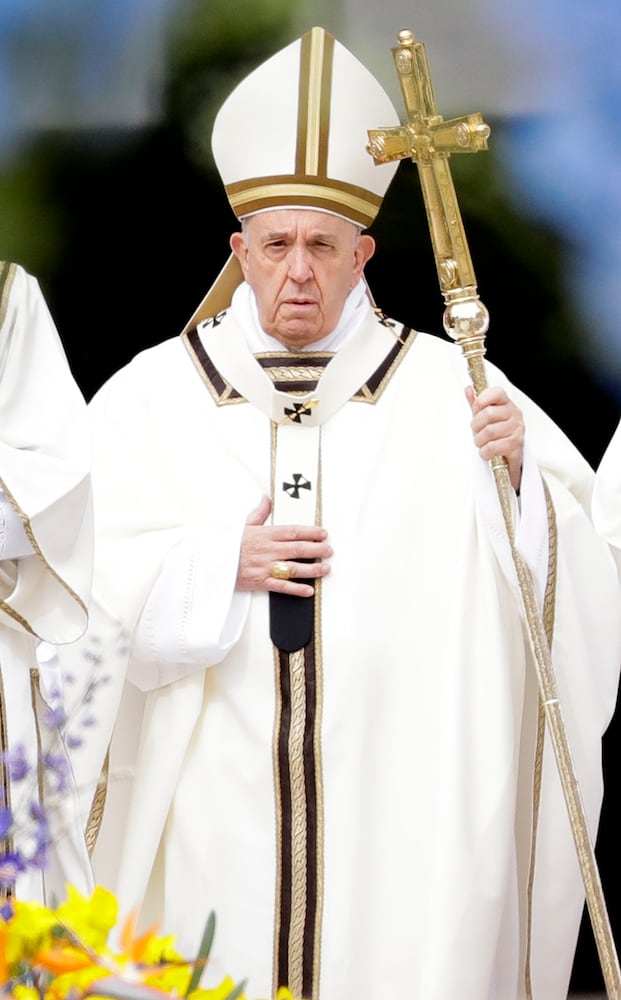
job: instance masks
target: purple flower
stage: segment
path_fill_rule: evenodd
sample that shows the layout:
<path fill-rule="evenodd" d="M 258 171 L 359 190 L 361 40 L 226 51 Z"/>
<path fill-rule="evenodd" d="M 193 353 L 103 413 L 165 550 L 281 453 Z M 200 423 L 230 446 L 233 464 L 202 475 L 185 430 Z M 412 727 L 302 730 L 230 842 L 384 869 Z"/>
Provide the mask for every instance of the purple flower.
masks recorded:
<path fill-rule="evenodd" d="M 14 886 L 16 880 L 19 874 L 25 870 L 26 865 L 20 853 L 18 852 L 8 852 L 0 857 L 0 886 L 5 888 Z"/>
<path fill-rule="evenodd" d="M 97 665 L 101 664 L 101 655 L 99 654 L 93 653 L 89 651 L 85 651 L 84 658 Z"/>
<path fill-rule="evenodd" d="M 13 817 L 11 809 L 7 808 L 2 808 L 0 811 L 0 842 L 8 835 L 13 823 Z"/>
<path fill-rule="evenodd" d="M 30 805 L 29 811 L 32 819 L 40 825 L 47 825 L 48 821 L 47 814 L 45 806 L 38 802 L 34 801 Z"/>
<path fill-rule="evenodd" d="M 66 713 L 62 707 L 59 706 L 54 709 L 47 712 L 43 719 L 44 724 L 47 728 L 60 730 L 66 725 L 67 719 Z"/>
<path fill-rule="evenodd" d="M 45 806 L 37 802 L 33 801 L 30 805 L 29 810 L 30 818 L 34 821 L 35 827 L 34 833 L 35 839 L 34 851 L 27 859 L 28 866 L 43 870 L 47 866 L 48 858 L 48 850 L 50 843 L 50 832 L 47 812 Z"/>
<path fill-rule="evenodd" d="M 13 748 L 6 751 L 2 754 L 2 760 L 9 770 L 11 781 L 20 781 L 27 777 L 31 772 L 31 767 L 26 757 L 24 745 L 18 744 Z"/>
<path fill-rule="evenodd" d="M 66 792 L 70 789 L 71 783 L 70 768 L 67 759 L 63 756 L 49 752 L 44 755 L 43 762 L 47 777 L 54 792 L 61 794 Z"/>
<path fill-rule="evenodd" d="M 48 853 L 49 841 L 38 843 L 32 855 L 28 859 L 28 866 L 39 870 L 44 871 L 47 867 L 49 858 Z"/>

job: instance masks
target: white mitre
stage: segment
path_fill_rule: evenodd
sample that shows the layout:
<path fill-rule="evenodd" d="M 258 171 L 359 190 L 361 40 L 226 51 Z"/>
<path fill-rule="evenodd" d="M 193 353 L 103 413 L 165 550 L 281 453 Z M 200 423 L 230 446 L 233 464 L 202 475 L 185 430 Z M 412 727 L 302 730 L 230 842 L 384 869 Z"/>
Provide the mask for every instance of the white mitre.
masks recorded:
<path fill-rule="evenodd" d="M 212 136 L 212 151 L 231 207 L 239 219 L 258 212 L 283 208 L 304 208 L 333 213 L 365 229 L 374 221 L 398 163 L 376 165 L 367 150 L 369 128 L 397 126 L 401 123 L 389 97 L 371 73 L 325 29 L 316 26 L 252 71 L 231 93 L 216 116 Z M 187 325 L 186 330 L 229 306 L 234 289 L 243 280 L 237 259 L 233 254 Z"/>

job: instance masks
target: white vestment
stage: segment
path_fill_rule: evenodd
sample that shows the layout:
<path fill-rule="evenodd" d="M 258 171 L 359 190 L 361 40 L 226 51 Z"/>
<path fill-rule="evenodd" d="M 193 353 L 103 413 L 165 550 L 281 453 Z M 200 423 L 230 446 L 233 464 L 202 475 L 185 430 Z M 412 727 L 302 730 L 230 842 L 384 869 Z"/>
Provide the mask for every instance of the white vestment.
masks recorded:
<path fill-rule="evenodd" d="M 63 704 L 62 681 L 54 653 L 55 645 L 76 641 L 86 629 L 93 556 L 93 529 L 90 472 L 91 449 L 86 405 L 69 368 L 62 345 L 37 281 L 16 264 L 0 264 L 0 487 L 3 498 L 3 551 L 16 555 L 0 559 L 0 742 L 6 752 L 22 746 L 34 773 L 28 778 L 13 781 L 8 763 L 0 768 L 1 796 L 10 807 L 18 827 L 12 844 L 28 856 L 34 847 L 27 818 L 29 806 L 38 802 L 41 789 L 50 792 L 42 754 L 69 759 L 57 729 L 45 725 L 45 715 Z M 66 880 L 85 892 L 93 885 L 90 864 L 79 822 L 74 788 L 57 799 L 45 797 L 54 845 L 45 874 L 29 868 L 17 878 L 16 895 L 21 898 L 51 901 L 53 896 L 63 896 Z"/>
<path fill-rule="evenodd" d="M 592 504 L 592 515 L 595 526 L 602 536 L 608 539 L 621 561 L 621 421 L 617 427 L 604 453 L 597 469 Z"/>
<path fill-rule="evenodd" d="M 217 912 L 216 938 L 205 981 L 248 978 L 248 996 L 271 997 L 275 970 L 288 958 L 290 987 L 311 981 L 312 997 L 369 1000 L 402 995 L 423 1000 L 507 1000 L 524 996 L 528 954 L 535 998 L 560 1000 L 566 996 L 584 896 L 568 815 L 547 734 L 539 799 L 534 791 L 538 706 L 536 678 L 492 475 L 472 443 L 465 363 L 458 348 L 436 337 L 408 331 L 370 310 L 363 324 L 328 363 L 315 388 L 304 388 L 305 369 L 281 374 L 277 369 L 302 362 L 284 352 L 259 364 L 248 349 L 232 309 L 200 325 L 198 330 L 145 351 L 110 379 L 91 403 L 97 531 L 96 599 L 131 637 L 128 677 L 146 696 L 135 777 L 124 806 L 104 822 L 94 861 L 122 845 L 117 889 L 124 910 L 142 902 L 142 921 L 157 920 L 188 957 L 195 952 L 207 913 Z M 525 414 L 527 447 L 519 531 L 536 524 L 524 543 L 551 630 L 560 697 L 593 839 L 602 797 L 600 742 L 614 709 L 621 655 L 620 597 L 614 562 L 588 518 L 593 472 L 558 427 L 490 364 L 488 384 L 502 384 Z M 310 495 L 334 551 L 330 573 L 317 587 L 312 661 L 277 656 L 270 640 L 267 593 L 235 593 L 239 546 L 246 518 L 265 493 L 291 522 L 305 523 Z M 115 739 L 126 739 L 138 723 L 122 704 Z"/>

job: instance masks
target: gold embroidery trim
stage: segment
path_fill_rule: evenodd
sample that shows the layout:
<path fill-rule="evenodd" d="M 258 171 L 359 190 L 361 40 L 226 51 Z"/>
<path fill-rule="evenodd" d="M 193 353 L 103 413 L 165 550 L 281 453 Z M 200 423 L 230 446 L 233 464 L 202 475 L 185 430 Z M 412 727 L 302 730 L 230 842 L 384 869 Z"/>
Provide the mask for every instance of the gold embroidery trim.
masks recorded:
<path fill-rule="evenodd" d="M 314 958 L 313 973 L 313 1000 L 319 1000 L 320 990 L 321 948 L 325 874 L 324 861 L 324 830 L 325 826 L 323 780 L 322 730 L 323 708 L 323 656 L 322 633 L 322 579 L 315 579 L 315 623 L 314 644 L 315 666 L 315 718 L 314 741 L 316 807 L 316 899 L 313 954 Z M 317 523 L 322 524 L 322 503 L 321 438 L 319 452 L 317 510 Z"/>
<path fill-rule="evenodd" d="M 525 993 L 527 1000 L 533 1000 L 531 968 L 534 880 L 538 824 L 543 766 L 545 729 L 545 711 L 539 694 L 536 742 L 533 769 L 532 821 L 530 863 L 527 887 L 527 929 L 524 980 Z M 549 537 L 549 557 L 543 611 L 543 622 L 549 646 L 551 649 L 554 629 L 556 580 L 558 559 L 558 532 L 553 502 L 545 480 L 543 482 L 546 503 Z"/>
<path fill-rule="evenodd" d="M 290 772 L 292 811 L 291 837 L 292 877 L 292 907 L 289 940 L 289 988 L 295 996 L 302 996 L 304 937 L 307 895 L 306 872 L 308 862 L 306 816 L 306 787 L 304 771 L 304 737 L 306 718 L 305 654 L 303 649 L 289 654 L 289 664 L 291 691 L 291 725 L 288 752 L 290 764 Z"/>
<path fill-rule="evenodd" d="M 0 663 L 0 752 L 4 753 L 9 749 L 8 742 L 8 728 L 2 671 Z M 2 784 L 0 793 L 3 797 L 3 806 L 11 809 L 11 791 L 7 764 L 2 760 L 0 764 L 0 776 Z M 0 902 L 13 898 L 13 890 L 9 887 L 0 885 Z M 13 838 L 7 836 L 4 840 L 2 854 L 10 853 L 14 850 Z"/>
<path fill-rule="evenodd" d="M 102 822 L 107 794 L 107 789 L 109 773 L 109 766 L 110 750 L 108 749 L 93 798 L 86 826 L 85 837 L 86 844 L 89 856 L 91 856 L 96 844 Z"/>
<path fill-rule="evenodd" d="M 16 271 L 16 264 L 1 261 L 0 264 L 0 328 L 5 320 L 12 286 Z"/>
<path fill-rule="evenodd" d="M 82 599 L 60 576 L 53 568 L 43 554 L 33 533 L 29 518 L 22 510 L 10 491 L 4 480 L 0 476 L 0 485 L 11 506 L 22 522 L 26 534 L 34 551 L 49 573 L 82 610 L 85 616 L 87 615 L 87 608 L 85 603 Z M 26 631 L 35 636 L 36 632 L 29 622 L 5 601 L 0 598 L 0 608 L 15 621 L 19 623 Z"/>
<path fill-rule="evenodd" d="M 219 377 L 224 387 L 221 391 L 214 384 L 209 374 L 205 369 L 190 340 L 189 332 L 180 335 L 193 365 L 217 406 L 246 403 L 246 399 L 237 393 L 236 389 L 218 372 Z M 366 383 L 351 397 L 350 401 L 374 404 L 379 400 L 417 336 L 417 331 L 401 327 L 402 331 L 408 334 L 406 340 L 396 338 L 401 348 L 389 364 L 374 390 Z M 278 375 L 273 380 L 295 381 L 299 373 L 301 378 L 311 381 L 319 368 L 320 377 L 326 369 L 321 366 L 300 366 L 294 362 L 299 361 L 299 355 L 291 357 L 287 352 L 257 354 L 257 358 L 273 358 L 284 359 L 291 358 L 293 365 L 283 365 L 273 369 L 269 365 L 262 368 L 269 377 L 272 371 L 277 371 Z M 325 358 L 330 358 L 335 355 L 326 351 Z M 306 394 L 306 390 L 300 390 L 301 394 Z M 368 381 L 374 377 L 374 372 Z M 325 356 L 321 354 L 315 356 Z"/>

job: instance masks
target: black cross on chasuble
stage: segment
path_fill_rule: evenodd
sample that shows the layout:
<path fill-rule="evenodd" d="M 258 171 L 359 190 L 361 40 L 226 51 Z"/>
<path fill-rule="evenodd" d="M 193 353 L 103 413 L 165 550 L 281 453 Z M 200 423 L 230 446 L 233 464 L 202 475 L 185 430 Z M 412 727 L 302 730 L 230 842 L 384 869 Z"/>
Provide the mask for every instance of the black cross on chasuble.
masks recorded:
<path fill-rule="evenodd" d="M 382 315 L 371 316 L 358 337 L 336 354 L 287 353 L 251 356 L 230 314 L 224 313 L 182 336 L 195 366 L 218 406 L 249 402 L 270 419 L 272 439 L 272 495 L 274 523 L 315 524 L 320 508 L 320 445 L 322 424 L 349 400 L 375 404 L 416 334 L 400 327 L 398 333 Z M 276 688 L 273 746 L 276 829 L 277 885 L 274 930 L 273 992 L 286 985 L 296 997 L 318 1000 L 319 992 L 323 895 L 323 781 L 321 751 L 322 672 L 321 583 L 313 582 L 317 596 L 305 599 L 270 593 L 270 633 L 274 648 Z"/>

